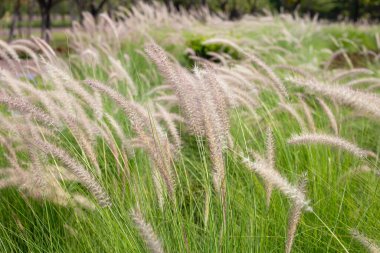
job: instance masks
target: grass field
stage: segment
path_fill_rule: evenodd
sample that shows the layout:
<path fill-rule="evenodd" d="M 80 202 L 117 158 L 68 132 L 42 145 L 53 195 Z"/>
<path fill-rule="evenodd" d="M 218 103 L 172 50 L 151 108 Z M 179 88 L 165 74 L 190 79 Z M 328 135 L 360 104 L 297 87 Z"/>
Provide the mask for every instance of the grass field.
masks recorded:
<path fill-rule="evenodd" d="M 0 44 L 1 58 L 11 63 L 19 57 L 32 59 L 36 65 L 32 77 L 27 69 L 19 73 L 0 70 L 1 93 L 0 140 L 0 252 L 334 252 L 380 252 L 380 174 L 379 165 L 380 143 L 380 26 L 365 24 L 327 23 L 291 15 L 248 17 L 232 22 L 202 13 L 167 13 L 164 8 L 139 5 L 130 13 L 119 13 L 123 18 L 116 22 L 103 14 L 97 23 L 88 15 L 82 25 L 74 25 L 67 37 L 59 36 L 59 44 L 68 41 L 68 54 L 57 54 L 39 39 Z"/>

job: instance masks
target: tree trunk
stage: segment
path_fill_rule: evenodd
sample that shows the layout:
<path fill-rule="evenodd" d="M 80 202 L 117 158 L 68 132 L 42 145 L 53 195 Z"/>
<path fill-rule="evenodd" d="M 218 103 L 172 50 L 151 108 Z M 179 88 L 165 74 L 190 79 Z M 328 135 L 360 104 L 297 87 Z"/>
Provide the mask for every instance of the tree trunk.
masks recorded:
<path fill-rule="evenodd" d="M 39 5 L 40 9 L 41 19 L 41 38 L 43 38 L 46 42 L 50 42 L 50 38 L 51 20 L 50 12 L 53 5 L 54 4 L 56 4 L 60 1 L 55 1 L 53 4 L 53 0 L 38 0 Z"/>
<path fill-rule="evenodd" d="M 233 6 L 230 12 L 229 17 L 230 20 L 236 20 L 240 18 L 241 17 L 241 13 L 240 12 L 236 7 L 237 6 Z"/>
<path fill-rule="evenodd" d="M 79 18 L 80 25 L 81 24 L 83 23 L 83 18 L 82 14 L 84 10 L 84 2 L 80 0 L 74 0 L 72 1 L 76 4 Z M 74 13 L 72 7 L 70 10 L 71 20 L 74 20 Z"/>
<path fill-rule="evenodd" d="M 14 32 L 17 20 L 17 16 L 14 14 L 13 13 L 12 18 L 11 24 L 9 30 L 8 42 L 10 42 L 14 37 Z"/>
<path fill-rule="evenodd" d="M 14 37 L 14 33 L 17 21 L 20 14 L 21 1 L 19 0 L 17 0 L 16 4 L 15 5 L 12 17 L 11 26 L 10 24 L 9 32 L 8 41 L 11 41 Z"/>
<path fill-rule="evenodd" d="M 233 1 L 232 3 L 232 7 L 229 14 L 229 19 L 231 20 L 235 20 L 241 17 L 241 14 L 237 7 L 237 5 L 236 1 Z"/>
<path fill-rule="evenodd" d="M 49 36 L 50 38 L 51 22 L 51 17 L 50 13 L 53 6 L 61 2 L 63 0 L 38 0 L 39 8 L 40 6 L 41 22 L 41 37 L 47 41 L 48 43 L 50 40 Z"/>
<path fill-rule="evenodd" d="M 224 14 L 226 11 L 227 2 L 228 1 L 224 0 L 220 2 L 220 8 Z"/>
<path fill-rule="evenodd" d="M 103 7 L 108 1 L 109 0 L 102 0 L 97 7 L 95 3 L 91 3 L 90 8 L 90 12 L 94 18 L 97 18 L 98 14 L 99 14 Z"/>
<path fill-rule="evenodd" d="M 31 31 L 33 19 L 33 10 L 34 4 L 33 0 L 28 0 L 28 7 L 27 16 L 28 14 L 27 21 L 27 37 L 30 37 L 31 35 Z"/>
<path fill-rule="evenodd" d="M 42 37 L 45 41 L 49 42 L 50 40 L 49 32 L 51 28 L 50 10 L 50 8 L 48 7 L 46 8 L 42 8 L 41 11 L 41 39 Z"/>
<path fill-rule="evenodd" d="M 360 4 L 360 0 L 353 0 L 352 6 L 351 9 L 351 19 L 352 21 L 357 22 L 359 18 L 360 13 L 359 12 Z"/>
<path fill-rule="evenodd" d="M 17 27 L 18 25 L 18 35 L 21 39 L 23 35 L 22 29 L 23 29 L 22 25 L 23 27 L 22 20 L 22 14 L 19 10 L 17 17 L 18 23 Z"/>
<path fill-rule="evenodd" d="M 250 13 L 252 14 L 256 13 L 257 9 L 256 6 L 257 8 L 257 1 L 255 0 L 253 0 L 253 2 L 250 7 Z"/>

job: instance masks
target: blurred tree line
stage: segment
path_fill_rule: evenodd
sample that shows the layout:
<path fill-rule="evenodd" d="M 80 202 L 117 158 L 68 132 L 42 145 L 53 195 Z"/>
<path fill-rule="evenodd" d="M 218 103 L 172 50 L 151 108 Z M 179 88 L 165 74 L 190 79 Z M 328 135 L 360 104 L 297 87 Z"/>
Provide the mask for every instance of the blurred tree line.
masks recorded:
<path fill-rule="evenodd" d="M 376 21 L 380 21 L 380 0 L 0 0 L 0 19 L 7 17 L 9 29 L 9 40 L 16 36 L 16 28 L 18 28 L 18 36 L 22 35 L 22 29 L 19 27 L 28 27 L 28 32 L 30 36 L 30 29 L 35 18 L 38 17 L 39 23 L 41 30 L 41 36 L 47 40 L 49 39 L 49 31 L 52 25 L 52 14 L 55 18 L 61 16 L 63 24 L 67 16 L 68 21 L 77 20 L 81 21 L 82 18 L 81 13 L 85 11 L 90 12 L 95 18 L 101 11 L 107 11 L 110 13 L 120 5 L 128 7 L 140 1 L 148 2 L 157 1 L 164 3 L 171 10 L 190 9 L 207 7 L 213 13 L 224 13 L 229 19 L 237 19 L 241 17 L 245 14 L 255 14 L 262 13 L 266 10 L 274 12 L 288 12 L 292 13 L 296 11 L 302 15 L 307 14 L 314 15 L 318 14 L 319 18 L 334 20 L 341 20 L 345 19 L 355 22 L 363 18 Z"/>
<path fill-rule="evenodd" d="M 227 14 L 230 19 L 240 18 L 243 14 L 252 14 L 261 13 L 265 10 L 268 10 L 272 12 L 292 12 L 297 11 L 301 14 L 309 14 L 313 15 L 318 14 L 320 18 L 335 20 L 347 19 L 355 22 L 362 18 L 380 21 L 380 0 L 162 0 L 168 6 L 172 5 L 176 8 L 184 7 L 185 9 L 196 8 L 203 6 L 207 6 L 212 12 L 216 13 L 221 11 Z"/>

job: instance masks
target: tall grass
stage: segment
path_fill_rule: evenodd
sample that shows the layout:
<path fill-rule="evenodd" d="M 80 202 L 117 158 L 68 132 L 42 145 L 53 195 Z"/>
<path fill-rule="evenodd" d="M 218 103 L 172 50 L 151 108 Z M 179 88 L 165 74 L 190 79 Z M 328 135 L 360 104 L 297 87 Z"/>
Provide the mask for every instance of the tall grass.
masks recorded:
<path fill-rule="evenodd" d="M 37 38 L 0 43 L 0 57 L 10 64 L 7 70 L 0 70 L 0 248 L 2 252 L 336 252 L 377 252 L 380 238 L 379 155 L 379 94 L 373 83 L 379 79 L 379 57 L 367 58 L 357 62 L 356 54 L 361 55 L 370 50 L 377 55 L 380 48 L 365 48 L 355 41 L 357 30 L 374 40 L 377 26 L 321 23 L 314 18 L 285 15 L 248 17 L 232 22 L 203 10 L 170 12 L 160 4 L 147 5 L 141 2 L 129 10 L 122 8 L 112 18 L 103 13 L 97 21 L 87 12 L 82 24 L 75 23 L 68 35 L 72 53 L 67 57 L 62 57 L 43 41 Z M 351 40 L 359 51 L 354 54 L 344 48 L 346 40 Z M 32 59 L 33 66 L 22 66 L 21 53 Z"/>

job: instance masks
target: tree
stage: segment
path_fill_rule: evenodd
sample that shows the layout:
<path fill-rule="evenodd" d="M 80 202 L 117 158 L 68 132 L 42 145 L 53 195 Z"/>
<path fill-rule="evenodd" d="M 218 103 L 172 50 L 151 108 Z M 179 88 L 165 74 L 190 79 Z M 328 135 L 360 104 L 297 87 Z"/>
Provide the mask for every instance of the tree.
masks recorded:
<path fill-rule="evenodd" d="M 11 41 L 13 39 L 14 35 L 15 28 L 16 26 L 17 20 L 20 20 L 21 12 L 20 13 L 21 7 L 21 0 L 17 0 L 14 5 L 13 11 L 12 18 L 10 26 L 9 31 L 8 41 Z"/>
<path fill-rule="evenodd" d="M 51 28 L 51 11 L 53 7 L 62 1 L 63 0 L 37 0 L 39 5 L 41 18 L 41 37 L 48 42 L 49 42 L 50 38 L 49 37 L 49 32 Z"/>
<path fill-rule="evenodd" d="M 357 22 L 360 16 L 360 5 L 359 0 L 353 0 L 351 4 L 351 8 L 350 13 L 351 11 L 350 18 L 351 20 L 355 22 Z"/>
<path fill-rule="evenodd" d="M 109 0 L 98 0 L 100 1 L 93 0 L 89 0 L 85 1 L 81 0 L 74 0 L 74 2 L 76 3 L 79 13 L 81 22 L 82 20 L 82 12 L 87 11 L 91 13 L 94 18 L 95 18 L 98 16 L 102 9 L 108 1 Z"/>
<path fill-rule="evenodd" d="M 31 32 L 32 26 L 33 17 L 35 9 L 35 1 L 33 0 L 28 0 L 27 7 L 27 31 L 26 36 L 29 37 L 31 36 Z"/>
<path fill-rule="evenodd" d="M 8 0 L 1 0 L 0 3 L 0 19 L 2 19 L 4 15 L 8 13 L 11 9 L 14 1 Z"/>

